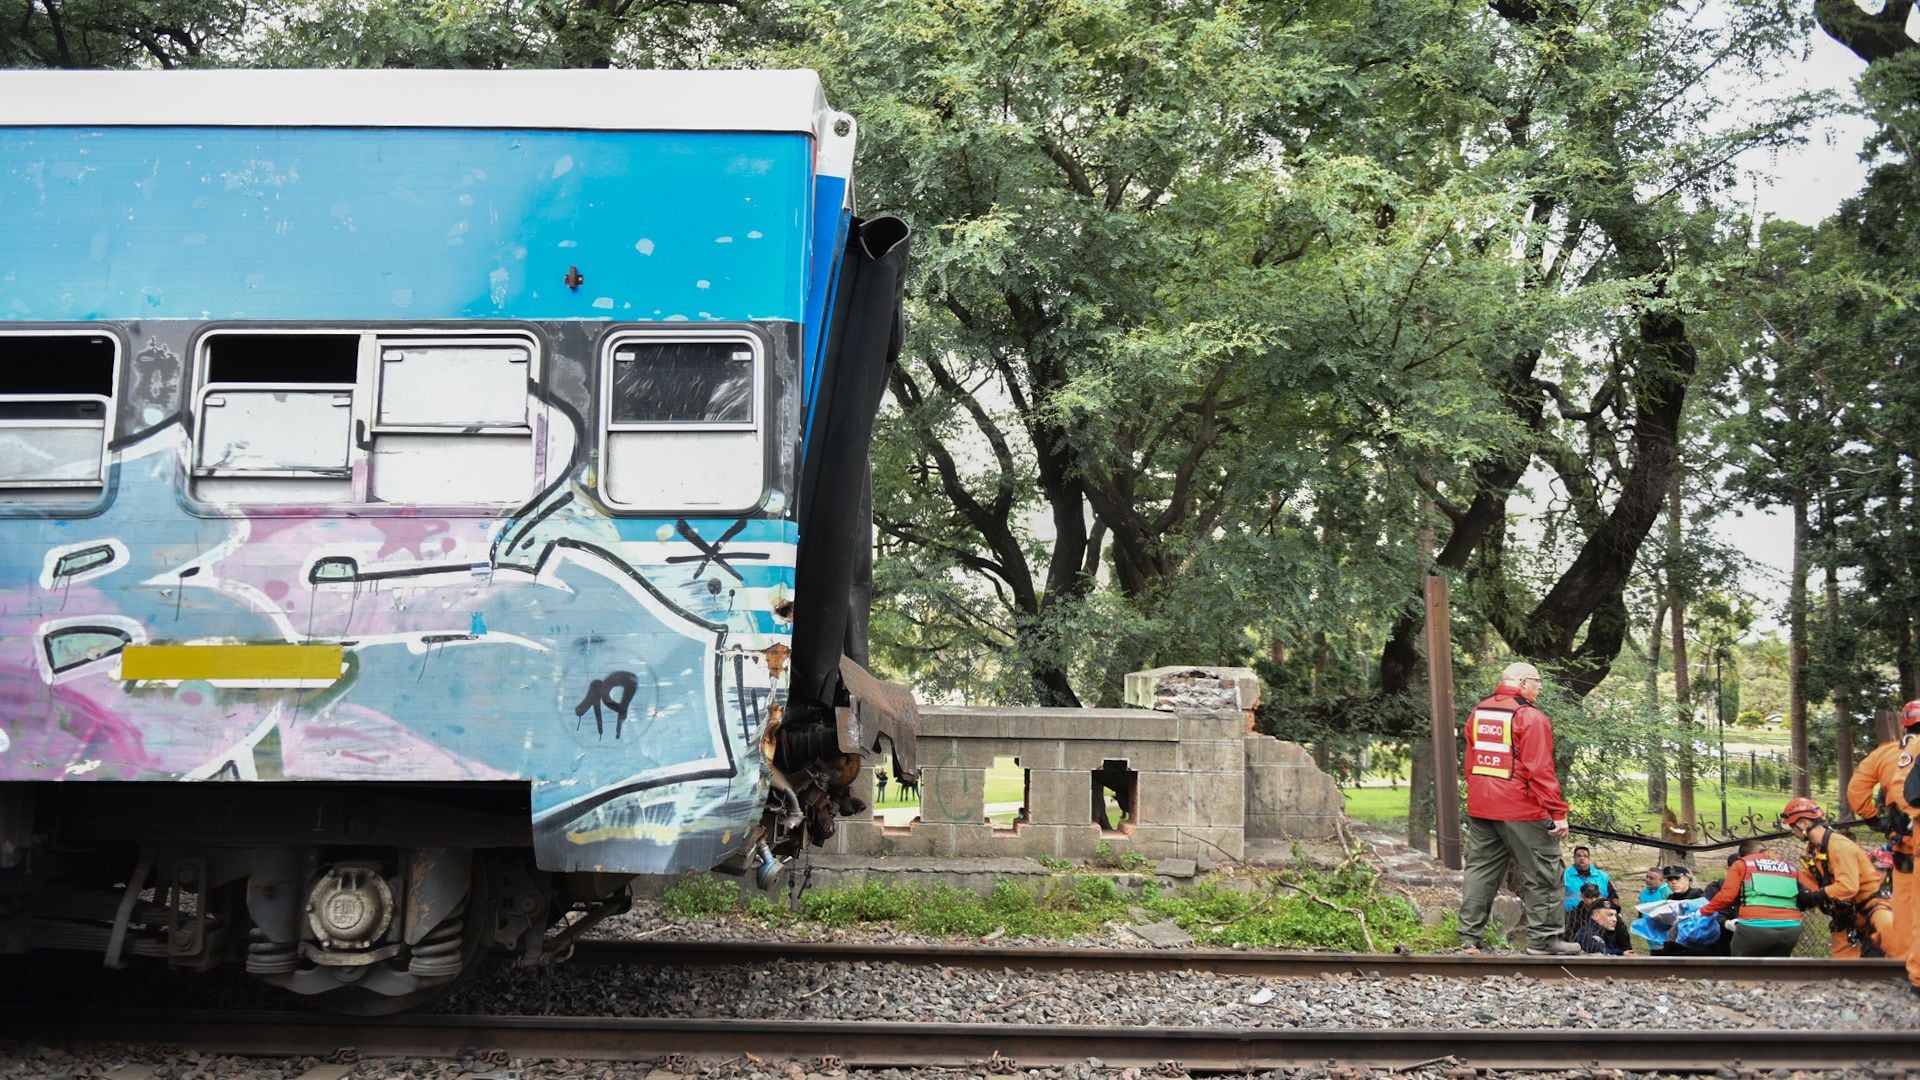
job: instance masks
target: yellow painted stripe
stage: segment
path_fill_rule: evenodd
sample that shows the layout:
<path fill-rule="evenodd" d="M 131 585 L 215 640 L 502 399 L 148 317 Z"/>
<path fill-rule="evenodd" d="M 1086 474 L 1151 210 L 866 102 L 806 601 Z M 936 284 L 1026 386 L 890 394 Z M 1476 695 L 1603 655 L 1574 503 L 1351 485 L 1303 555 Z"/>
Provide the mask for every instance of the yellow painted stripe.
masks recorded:
<path fill-rule="evenodd" d="M 342 646 L 332 645 L 130 645 L 122 650 L 121 680 L 321 680 L 332 682 L 341 675 Z"/>

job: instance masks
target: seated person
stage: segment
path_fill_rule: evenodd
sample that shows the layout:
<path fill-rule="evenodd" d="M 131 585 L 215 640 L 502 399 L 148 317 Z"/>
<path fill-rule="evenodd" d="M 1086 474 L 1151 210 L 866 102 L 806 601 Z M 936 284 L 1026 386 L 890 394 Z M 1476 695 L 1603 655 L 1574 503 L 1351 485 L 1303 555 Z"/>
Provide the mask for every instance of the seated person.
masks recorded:
<path fill-rule="evenodd" d="M 1596 884 L 1588 883 L 1581 886 L 1578 900 L 1575 906 L 1566 911 L 1563 933 L 1568 940 L 1572 940 L 1577 931 L 1586 923 L 1594 909 L 1607 903 Z"/>
<path fill-rule="evenodd" d="M 1655 865 L 1644 872 L 1643 887 L 1640 891 L 1636 903 L 1641 904 L 1648 904 L 1672 897 L 1672 889 L 1666 884 L 1663 868 Z"/>
<path fill-rule="evenodd" d="M 1633 953 L 1632 936 L 1630 930 L 1630 920 L 1625 916 L 1620 900 L 1613 898 L 1603 901 L 1603 905 L 1615 913 L 1615 925 L 1609 936 L 1611 944 L 1623 955 Z"/>
<path fill-rule="evenodd" d="M 1617 944 L 1618 933 L 1623 929 L 1619 910 L 1603 899 L 1599 906 L 1592 909 L 1586 921 L 1572 937 L 1573 943 L 1580 946 L 1584 953 L 1611 956 L 1623 955 L 1628 951 Z"/>
<path fill-rule="evenodd" d="M 1563 871 L 1563 910 L 1570 915 L 1579 904 L 1583 889 L 1590 885 L 1597 887 L 1601 896 L 1612 897 L 1617 895 L 1606 872 L 1594 866 L 1590 847 L 1584 844 L 1574 846 L 1572 854 L 1573 863 Z"/>
<path fill-rule="evenodd" d="M 1663 874 L 1669 892 L 1668 899 L 1680 900 L 1704 898 L 1707 894 L 1695 886 L 1691 871 L 1684 865 L 1675 864 L 1665 867 Z"/>
<path fill-rule="evenodd" d="M 1704 899 L 1708 894 L 1696 886 L 1690 870 L 1682 864 L 1672 864 L 1664 868 L 1663 875 L 1670 892 L 1668 899 L 1678 901 Z M 1731 955 L 1729 949 L 1730 936 L 1723 933 L 1716 945 L 1705 949 L 1687 947 L 1670 940 L 1652 949 L 1652 956 L 1686 956 Z"/>

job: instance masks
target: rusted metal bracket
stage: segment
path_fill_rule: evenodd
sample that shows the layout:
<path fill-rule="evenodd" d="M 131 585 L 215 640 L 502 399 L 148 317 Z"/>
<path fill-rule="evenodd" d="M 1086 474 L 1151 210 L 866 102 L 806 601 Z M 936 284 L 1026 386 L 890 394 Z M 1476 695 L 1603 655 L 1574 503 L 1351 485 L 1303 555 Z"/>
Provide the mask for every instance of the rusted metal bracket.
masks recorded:
<path fill-rule="evenodd" d="M 851 658 L 843 656 L 840 662 L 840 675 L 851 700 L 851 706 L 834 709 L 839 750 L 845 754 L 861 754 L 879 751 L 881 737 L 890 744 L 895 774 L 905 780 L 917 780 L 919 775 L 917 764 L 918 705 L 909 687 L 879 679 Z"/>

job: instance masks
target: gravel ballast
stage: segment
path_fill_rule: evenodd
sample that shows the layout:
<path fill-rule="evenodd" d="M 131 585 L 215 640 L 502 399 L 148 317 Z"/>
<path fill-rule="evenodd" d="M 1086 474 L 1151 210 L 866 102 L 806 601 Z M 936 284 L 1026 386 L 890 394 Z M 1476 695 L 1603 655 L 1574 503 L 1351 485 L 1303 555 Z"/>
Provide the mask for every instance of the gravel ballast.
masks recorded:
<path fill-rule="evenodd" d="M 600 1062 L 486 1058 L 466 1059 L 372 1058 L 343 1064 L 311 1057 L 271 1059 L 111 1046 L 82 1046 L 72 1048 L 20 1047 L 0 1062 L 0 1078 L 7 1080 L 61 1080 L 108 1077 L 118 1080 L 1162 1080 L 1161 1073 L 1136 1068 L 1114 1069 L 1093 1061 L 1056 1068 L 996 1072 L 983 1067 L 971 1069 L 873 1070 L 831 1068 L 818 1061 L 783 1061 L 741 1057 L 722 1062 Z M 1234 1074 L 1237 1080 L 1347 1080 L 1389 1076 L 1406 1080 L 1459 1080 L 1496 1075 L 1506 1080 L 1675 1080 L 1683 1074 L 1595 1069 L 1489 1072 L 1446 1061 L 1422 1067 L 1390 1071 L 1338 1066 Z M 1752 1070 L 1728 1069 L 1719 1074 L 1731 1080 L 1859 1080 L 1863 1077 L 1899 1077 L 1899 1072 Z"/>
<path fill-rule="evenodd" d="M 1181 972 L 1044 972 L 846 962 L 781 961 L 766 967 L 515 967 L 496 963 L 450 994 L 432 1010 L 445 1013 L 805 1020 L 823 1019 L 1107 1026 L 1202 1026 L 1333 1029 L 1524 1029 L 1633 1030 L 1828 1029 L 1869 1033 L 1920 1027 L 1920 1002 L 1899 981 L 1879 979 L 1776 986 L 1682 978 L 1659 980 L 1355 975 L 1285 978 Z M 651 1064 L 532 1061 L 371 1060 L 355 1062 L 227 1057 L 134 1047 L 4 1047 L 0 1077 L 114 1077 L 118 1080 L 361 1080 L 373 1077 L 521 1080 L 572 1077 L 630 1080 L 994 1080 L 984 1071 L 837 1071 L 816 1063 L 741 1060 L 668 1071 Z M 88 972 L 36 983 L 33 998 L 68 996 L 98 1004 L 300 1009 L 310 1005 L 227 973 L 203 976 L 144 967 L 117 973 Z M 879 927 L 768 926 L 746 917 L 680 920 L 647 905 L 594 934 L 607 938 L 909 942 L 916 939 Z M 1153 1074 L 1087 1065 L 1014 1074 L 1030 1080 L 1153 1080 Z M 1874 1073 L 1727 1070 L 1721 1075 L 1814 1080 Z M 1131 939 L 1118 923 L 1098 940 L 994 943 L 1113 947 Z M 1452 1062 L 1391 1075 L 1454 1080 L 1476 1074 Z M 1651 1077 L 1663 1074 L 1573 1070 L 1553 1073 L 1501 1073 L 1508 1077 Z M 1326 1068 L 1254 1075 L 1269 1080 L 1298 1077 L 1387 1075 Z"/>

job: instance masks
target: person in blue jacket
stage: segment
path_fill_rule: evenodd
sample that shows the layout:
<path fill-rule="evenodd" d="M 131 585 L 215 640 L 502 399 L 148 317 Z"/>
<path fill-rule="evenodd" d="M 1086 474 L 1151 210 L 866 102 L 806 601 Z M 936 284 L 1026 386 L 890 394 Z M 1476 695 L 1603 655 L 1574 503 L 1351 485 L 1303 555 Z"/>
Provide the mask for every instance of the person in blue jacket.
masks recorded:
<path fill-rule="evenodd" d="M 1596 885 L 1601 897 L 1617 900 L 1617 894 L 1606 872 L 1593 866 L 1591 851 L 1587 845 L 1578 845 L 1573 848 L 1573 864 L 1563 872 L 1563 909 L 1570 914 L 1581 901 L 1581 886 L 1588 884 Z"/>
<path fill-rule="evenodd" d="M 1644 905 L 1653 903 L 1669 898 L 1673 891 L 1665 881 L 1663 868 L 1655 865 L 1645 872 L 1644 884 L 1639 894 L 1637 904 Z"/>

